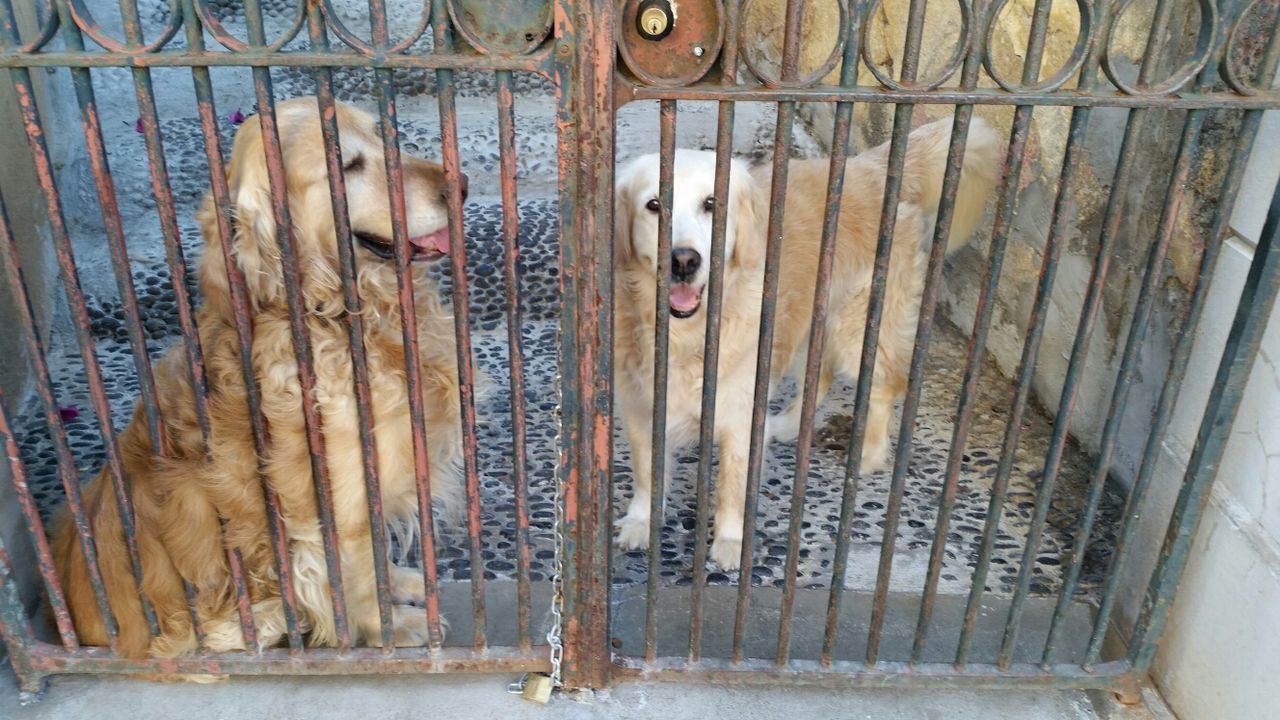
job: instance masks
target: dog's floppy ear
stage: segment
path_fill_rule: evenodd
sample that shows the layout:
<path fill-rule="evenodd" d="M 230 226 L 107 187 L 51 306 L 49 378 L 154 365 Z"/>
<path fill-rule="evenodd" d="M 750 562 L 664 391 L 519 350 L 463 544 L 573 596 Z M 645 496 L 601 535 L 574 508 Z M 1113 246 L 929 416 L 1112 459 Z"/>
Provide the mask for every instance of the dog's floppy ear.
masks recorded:
<path fill-rule="evenodd" d="M 615 178 L 614 227 L 614 242 L 615 264 L 623 266 L 631 262 L 635 255 L 632 236 L 633 204 L 632 196 L 634 181 L 641 159 L 637 157 L 618 169 Z"/>
<path fill-rule="evenodd" d="M 763 263 L 765 247 L 765 233 L 758 223 L 757 198 L 754 182 L 746 165 L 735 159 L 731 164 L 729 213 L 735 229 L 734 244 L 729 263 L 741 269 L 758 270 Z"/>
<path fill-rule="evenodd" d="M 260 125 L 256 117 L 250 117 L 238 130 L 228 170 L 228 180 L 235 221 L 233 244 L 234 254 L 244 275 L 251 302 L 256 308 L 285 301 L 280 257 Z"/>

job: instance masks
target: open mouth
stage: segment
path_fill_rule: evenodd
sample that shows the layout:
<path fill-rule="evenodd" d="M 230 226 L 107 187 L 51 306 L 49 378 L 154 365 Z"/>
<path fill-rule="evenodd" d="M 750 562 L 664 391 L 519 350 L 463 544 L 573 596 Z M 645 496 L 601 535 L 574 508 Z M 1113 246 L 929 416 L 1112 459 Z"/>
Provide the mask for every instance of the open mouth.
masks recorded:
<path fill-rule="evenodd" d="M 681 319 L 690 317 L 696 313 L 701 306 L 702 296 L 705 286 L 696 287 L 688 283 L 673 283 L 670 288 L 669 302 L 671 315 Z"/>
<path fill-rule="evenodd" d="M 439 259 L 449 252 L 449 234 L 447 225 L 429 234 L 409 237 L 410 262 L 425 262 Z M 353 234 L 361 245 L 379 257 L 390 260 L 394 258 L 394 245 L 391 239 L 372 233 L 357 231 Z"/>

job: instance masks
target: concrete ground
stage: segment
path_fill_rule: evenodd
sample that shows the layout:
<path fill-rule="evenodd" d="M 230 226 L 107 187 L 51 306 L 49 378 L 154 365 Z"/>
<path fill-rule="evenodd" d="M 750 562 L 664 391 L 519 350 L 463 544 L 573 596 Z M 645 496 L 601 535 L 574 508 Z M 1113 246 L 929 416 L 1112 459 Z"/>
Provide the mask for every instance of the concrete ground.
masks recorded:
<path fill-rule="evenodd" d="M 7 720 L 258 720 L 315 720 L 359 718 L 386 720 L 434 717 L 444 713 L 454 720 L 469 718 L 643 718 L 664 717 L 747 720 L 772 719 L 800 713 L 805 720 L 831 719 L 857 720 L 1176 720 L 1153 690 L 1144 690 L 1144 706 L 1125 707 L 1102 693 L 1063 690 L 979 691 L 876 689 L 838 690 L 804 686 L 720 686 L 704 684 L 626 683 L 605 691 L 580 696 L 556 695 L 548 706 L 536 705 L 504 691 L 512 677 L 492 675 L 406 677 L 402 676 L 325 678 L 240 678 L 214 685 L 164 684 L 113 677 L 70 676 L 53 679 L 40 701 L 21 705 L 11 671 L 0 672 L 0 718 Z"/>

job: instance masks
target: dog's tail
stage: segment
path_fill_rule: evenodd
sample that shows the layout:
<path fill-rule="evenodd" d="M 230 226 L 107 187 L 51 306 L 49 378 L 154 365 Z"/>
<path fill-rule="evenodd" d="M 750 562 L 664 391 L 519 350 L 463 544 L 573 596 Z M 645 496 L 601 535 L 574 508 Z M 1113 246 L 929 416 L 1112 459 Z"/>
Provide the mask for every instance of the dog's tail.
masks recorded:
<path fill-rule="evenodd" d="M 1002 150 L 998 135 L 988 122 L 974 116 L 970 124 L 961 175 L 955 195 L 954 210 L 947 242 L 949 254 L 965 246 L 982 217 L 997 180 Z M 916 204 L 928 215 L 935 216 L 940 202 L 953 121 L 948 118 L 922 126 L 911 133 L 903 173 L 902 200 Z"/>

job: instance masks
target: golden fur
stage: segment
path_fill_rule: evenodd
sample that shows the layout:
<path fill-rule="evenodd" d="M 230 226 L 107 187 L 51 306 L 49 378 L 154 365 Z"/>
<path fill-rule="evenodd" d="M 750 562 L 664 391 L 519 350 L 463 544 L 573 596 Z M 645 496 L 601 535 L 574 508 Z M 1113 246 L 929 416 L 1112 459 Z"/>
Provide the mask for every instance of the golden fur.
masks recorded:
<path fill-rule="evenodd" d="M 163 458 L 154 451 L 140 406 L 119 438 L 127 485 L 135 512 L 145 591 L 156 610 L 162 633 L 152 639 L 142 610 L 107 469 L 98 475 L 83 493 L 112 612 L 120 628 L 119 652 L 129 657 L 173 657 L 196 649 L 182 581 L 193 584 L 209 648 L 218 651 L 244 647 L 223 541 L 242 554 L 260 646 L 275 645 L 286 631 L 251 427 L 230 295 L 212 197 L 206 199 L 198 214 L 205 245 L 198 272 L 203 301 L 197 316 L 209 392 L 210 437 L 207 452 L 197 420 L 190 370 L 180 349 L 172 349 L 155 365 L 155 379 L 170 452 Z M 278 104 L 278 122 L 316 379 L 315 399 L 322 422 L 353 642 L 380 643 L 372 551 L 337 244 L 316 99 L 302 98 Z M 287 533 L 301 625 L 312 645 L 334 645 L 337 638 L 300 399 L 300 393 L 259 119 L 253 115 L 238 131 L 228 172 L 234 218 L 234 256 L 246 279 L 253 324 L 252 364 L 270 437 L 264 464 L 268 484 L 278 496 Z M 393 264 L 358 245 L 357 263 L 383 504 L 389 525 L 415 527 L 417 507 L 396 279 Z M 460 493 L 460 415 L 453 321 L 420 263 L 413 270 L 433 499 L 448 506 Z M 337 112 L 353 230 L 380 238 L 392 237 L 382 140 L 372 117 L 341 104 Z M 75 529 L 64 515 L 53 542 L 61 580 L 81 642 L 100 646 L 108 642 Z M 410 237 L 435 236 L 447 225 L 442 167 L 407 155 L 403 162 Z M 394 606 L 395 643 L 420 646 L 429 638 L 423 610 L 401 603 Z M 392 568 L 396 603 L 422 601 L 422 574 L 407 568 Z"/>
<path fill-rule="evenodd" d="M 761 300 L 771 168 L 751 169 L 736 159 L 731 168 L 714 437 L 720 451 L 712 559 L 724 569 L 739 566 Z M 616 383 L 619 411 L 631 445 L 636 491 L 618 528 L 622 547 L 646 548 L 650 518 L 651 454 L 658 216 L 650 202 L 658 193 L 658 158 L 649 154 L 621 169 L 616 186 Z M 921 127 L 911 134 L 904 167 L 862 462 L 864 472 L 881 468 L 887 457 L 893 404 L 905 391 L 923 281 L 925 231 L 939 201 L 951 125 L 946 119 Z M 819 403 L 836 375 L 857 380 L 889 148 L 883 144 L 848 161 L 839 219 L 818 395 Z M 786 196 L 771 376 L 773 387 L 786 375 L 803 372 L 811 323 L 829 160 L 791 160 Z M 670 319 L 667 446 L 671 450 L 696 441 L 700 415 L 706 314 L 699 303 L 689 316 Z M 672 247 L 696 249 L 703 261 L 696 278 L 686 283 L 685 293 L 701 292 L 707 282 L 710 254 L 715 153 L 681 150 L 676 155 Z M 963 245 L 982 215 L 995 181 L 1000 148 L 993 130 L 979 119 L 971 127 L 948 249 Z M 797 399 L 783 415 L 768 418 L 768 438 L 795 439 L 801 402 Z M 672 311 L 678 309 L 673 279 Z"/>

